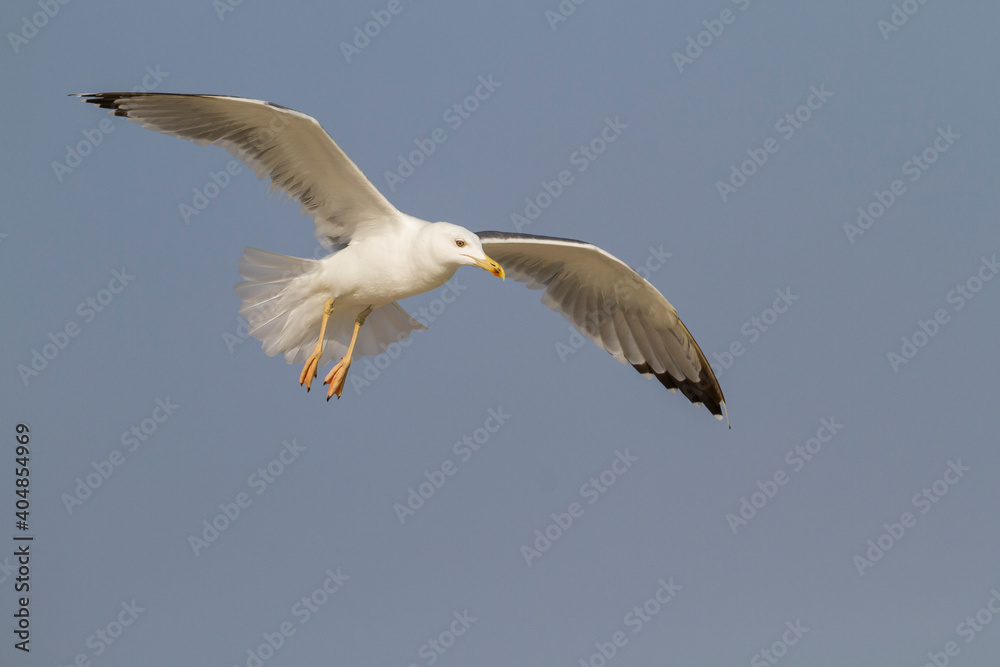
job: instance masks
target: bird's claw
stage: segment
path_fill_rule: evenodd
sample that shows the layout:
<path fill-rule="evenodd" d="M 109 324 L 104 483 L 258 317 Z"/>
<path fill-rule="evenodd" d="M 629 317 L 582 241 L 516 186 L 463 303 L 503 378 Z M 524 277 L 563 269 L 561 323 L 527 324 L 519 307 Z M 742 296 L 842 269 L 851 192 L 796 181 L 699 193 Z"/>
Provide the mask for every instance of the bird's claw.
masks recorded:
<path fill-rule="evenodd" d="M 307 360 L 300 375 L 300 386 L 305 385 L 308 393 L 310 390 L 312 381 L 317 375 L 319 360 L 320 359 L 319 355 L 314 352 Z"/>
<path fill-rule="evenodd" d="M 344 388 L 346 377 L 351 364 L 342 360 L 333 367 L 324 380 L 324 384 L 329 385 L 327 396 L 327 402 L 335 394 L 339 400 Z"/>

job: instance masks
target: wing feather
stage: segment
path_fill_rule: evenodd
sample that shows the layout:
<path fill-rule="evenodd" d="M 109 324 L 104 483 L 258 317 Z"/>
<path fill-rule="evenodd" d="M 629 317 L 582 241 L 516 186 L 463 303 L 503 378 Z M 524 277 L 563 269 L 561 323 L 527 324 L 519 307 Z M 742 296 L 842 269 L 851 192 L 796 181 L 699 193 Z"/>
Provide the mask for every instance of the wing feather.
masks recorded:
<path fill-rule="evenodd" d="M 278 190 L 299 202 L 304 212 L 314 220 L 316 238 L 328 249 L 368 235 L 385 233 L 387 225 L 399 224 L 400 214 L 384 197 L 312 117 L 278 105 L 258 100 L 225 96 L 127 92 L 78 95 L 85 100 L 151 130 L 190 140 L 199 145 L 213 144 L 222 147 L 251 168 L 259 178 L 271 180 L 271 192 Z"/>
<path fill-rule="evenodd" d="M 485 253 L 504 266 L 507 275 L 531 288 L 544 290 L 542 301 L 573 324 L 578 331 L 621 362 L 631 365 L 642 374 L 656 377 L 666 388 L 683 393 L 693 404 L 703 404 L 721 420 L 724 411 L 725 399 L 716 377 L 703 353 L 673 307 L 659 291 L 621 260 L 592 244 L 570 239 L 488 231 L 478 233 Z"/>
<path fill-rule="evenodd" d="M 623 349 L 616 332 L 613 319 L 608 317 L 595 317 L 598 323 L 599 339 L 592 338 L 593 342 L 600 347 L 606 350 L 619 361 L 623 363 L 627 363 L 624 357 Z M 603 298 L 599 300 L 597 307 L 602 307 L 604 300 Z"/>

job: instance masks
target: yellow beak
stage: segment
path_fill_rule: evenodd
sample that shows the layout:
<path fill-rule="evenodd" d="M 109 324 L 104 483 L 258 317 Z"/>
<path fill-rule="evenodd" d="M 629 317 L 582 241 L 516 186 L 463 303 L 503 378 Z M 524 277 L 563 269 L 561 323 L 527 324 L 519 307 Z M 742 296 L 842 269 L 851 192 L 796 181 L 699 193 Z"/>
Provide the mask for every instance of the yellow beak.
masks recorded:
<path fill-rule="evenodd" d="M 505 272 L 501 265 L 486 255 L 485 260 L 476 260 L 476 265 L 485 270 L 502 279 L 505 279 Z"/>

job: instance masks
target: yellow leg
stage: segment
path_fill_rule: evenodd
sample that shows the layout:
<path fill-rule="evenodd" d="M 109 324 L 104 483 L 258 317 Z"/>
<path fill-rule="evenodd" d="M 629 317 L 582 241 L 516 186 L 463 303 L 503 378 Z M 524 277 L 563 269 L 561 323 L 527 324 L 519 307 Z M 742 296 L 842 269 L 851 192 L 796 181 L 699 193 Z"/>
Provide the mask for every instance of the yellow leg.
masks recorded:
<path fill-rule="evenodd" d="M 327 401 L 335 394 L 340 399 L 345 383 L 347 374 L 351 365 L 353 352 L 360 329 L 363 325 L 367 317 L 371 312 L 372 308 L 370 306 L 359 314 L 356 320 L 351 340 L 347 352 L 340 362 L 334 366 L 326 377 L 324 383 L 329 385 Z"/>
<path fill-rule="evenodd" d="M 333 311 L 333 301 L 332 297 L 325 302 L 319 338 L 316 346 L 313 352 L 307 360 L 300 375 L 300 386 L 305 384 L 308 392 L 311 388 L 311 382 L 317 375 L 318 365 L 323 353 L 323 343 L 328 320 Z"/>

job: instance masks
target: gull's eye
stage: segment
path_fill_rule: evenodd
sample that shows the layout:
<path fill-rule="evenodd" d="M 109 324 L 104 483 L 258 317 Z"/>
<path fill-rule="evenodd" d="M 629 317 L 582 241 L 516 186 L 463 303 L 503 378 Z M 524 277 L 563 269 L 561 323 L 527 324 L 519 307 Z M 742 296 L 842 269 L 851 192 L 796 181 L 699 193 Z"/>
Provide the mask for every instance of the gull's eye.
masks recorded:
<path fill-rule="evenodd" d="M 456 239 L 455 242 L 456 246 L 460 248 L 465 247 L 466 243 L 464 240 L 460 239 Z"/>

